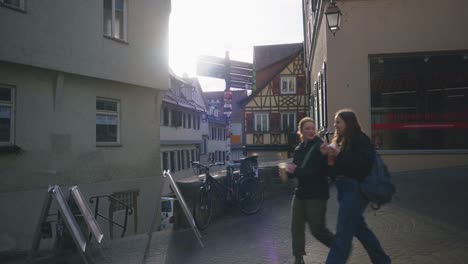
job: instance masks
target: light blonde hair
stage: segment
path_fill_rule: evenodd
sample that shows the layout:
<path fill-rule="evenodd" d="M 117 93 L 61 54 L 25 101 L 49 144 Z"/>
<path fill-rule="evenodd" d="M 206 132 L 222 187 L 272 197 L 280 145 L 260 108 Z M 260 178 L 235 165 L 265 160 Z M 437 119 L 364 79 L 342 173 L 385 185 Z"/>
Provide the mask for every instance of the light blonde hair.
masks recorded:
<path fill-rule="evenodd" d="M 309 117 L 305 117 L 301 119 L 298 124 L 298 129 L 297 134 L 300 138 L 300 141 L 303 142 L 304 142 L 304 137 L 302 133 L 303 126 L 308 122 L 312 122 L 315 126 L 315 120 Z"/>

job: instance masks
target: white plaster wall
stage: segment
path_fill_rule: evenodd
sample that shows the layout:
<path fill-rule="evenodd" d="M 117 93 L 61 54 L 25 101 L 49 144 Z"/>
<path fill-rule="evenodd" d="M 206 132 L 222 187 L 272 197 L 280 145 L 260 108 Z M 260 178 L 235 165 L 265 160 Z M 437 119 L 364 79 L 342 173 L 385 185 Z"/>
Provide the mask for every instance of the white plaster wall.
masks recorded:
<path fill-rule="evenodd" d="M 202 138 L 202 134 L 204 134 L 204 132 L 202 128 L 202 123 L 200 120 L 200 129 L 196 130 L 192 128 L 183 128 L 181 125 L 180 127 L 162 126 L 160 127 L 161 139 L 162 140 L 175 140 L 183 142 L 184 141 L 200 141 L 201 143 Z M 192 126 L 193 128 L 193 123 Z"/>
<path fill-rule="evenodd" d="M 77 0 L 54 0 L 52 1 L 26 1 L 26 12 L 20 12 L 6 8 L 0 8 L 0 36 L 2 36 L 2 45 L 0 45 L 0 61 L 5 61 L 29 65 L 82 75 L 112 80 L 160 89 L 168 89 L 168 80 L 167 76 L 168 68 L 168 24 L 170 9 L 170 0 L 150 0 L 128 1 L 128 39 L 127 43 L 116 41 L 103 36 L 103 1 Z"/>
<path fill-rule="evenodd" d="M 71 185 L 78 185 L 86 197 L 120 191 L 139 189 L 138 206 L 138 232 L 146 232 L 153 217 L 161 186 L 161 180 L 156 172 L 160 172 L 159 141 L 159 111 L 164 91 L 92 78 L 69 74 L 22 65 L 0 62 L 0 83 L 15 86 L 16 95 L 15 106 L 15 144 L 25 150 L 22 154 L 0 155 L 0 204 L 3 209 L 0 214 L 2 221 L 0 233 L 6 234 L 14 240 L 16 250 L 29 248 L 42 203 L 42 199 L 49 185 L 56 184 L 65 188 Z M 112 147 L 96 147 L 95 134 L 96 97 L 104 97 L 120 100 L 121 145 Z M 63 74 L 63 88 L 56 88 L 57 76 Z"/>

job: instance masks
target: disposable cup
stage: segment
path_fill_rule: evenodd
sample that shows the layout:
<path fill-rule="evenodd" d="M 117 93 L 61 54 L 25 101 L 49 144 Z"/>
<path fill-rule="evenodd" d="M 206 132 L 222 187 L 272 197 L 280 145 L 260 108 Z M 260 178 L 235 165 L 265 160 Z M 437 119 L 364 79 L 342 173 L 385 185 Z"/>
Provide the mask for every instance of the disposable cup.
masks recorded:
<path fill-rule="evenodd" d="M 287 163 L 283 162 L 278 164 L 279 171 L 279 175 L 282 182 L 286 182 L 288 180 L 288 176 L 286 172 L 286 169 Z"/>

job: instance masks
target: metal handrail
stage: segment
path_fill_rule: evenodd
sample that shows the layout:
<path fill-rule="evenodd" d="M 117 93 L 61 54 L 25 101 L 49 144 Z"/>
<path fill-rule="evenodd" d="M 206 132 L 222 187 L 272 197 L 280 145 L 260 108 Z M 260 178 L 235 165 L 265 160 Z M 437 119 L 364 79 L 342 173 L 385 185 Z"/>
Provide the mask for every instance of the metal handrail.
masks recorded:
<path fill-rule="evenodd" d="M 99 195 L 101 196 L 96 196 L 90 197 L 89 201 L 92 205 L 94 202 L 94 200 L 96 200 L 95 211 L 95 215 L 94 216 L 96 220 L 99 217 L 97 216 L 101 217 L 109 222 L 113 225 L 115 225 L 114 224 L 123 229 L 122 230 L 121 237 L 124 237 L 127 228 L 128 220 L 128 215 L 134 214 L 133 213 L 133 208 L 110 195 Z M 99 213 L 99 199 L 105 197 L 106 197 L 116 202 L 125 207 L 125 212 L 124 223 L 122 224 L 116 222 L 107 217 L 106 216 Z"/>

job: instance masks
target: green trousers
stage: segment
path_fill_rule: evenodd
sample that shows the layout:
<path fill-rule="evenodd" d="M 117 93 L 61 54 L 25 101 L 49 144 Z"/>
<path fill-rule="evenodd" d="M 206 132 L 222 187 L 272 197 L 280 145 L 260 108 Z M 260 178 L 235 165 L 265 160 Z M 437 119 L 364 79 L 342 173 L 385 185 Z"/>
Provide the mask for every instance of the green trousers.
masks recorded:
<path fill-rule="evenodd" d="M 300 256 L 305 255 L 305 229 L 306 223 L 308 223 L 309 229 L 313 236 L 319 241 L 330 248 L 334 240 L 334 235 L 326 226 L 326 216 L 327 200 L 301 200 L 294 196 L 292 202 L 292 217 L 291 222 L 292 244 L 293 256 Z"/>

